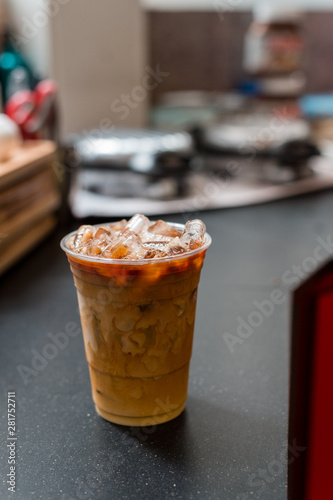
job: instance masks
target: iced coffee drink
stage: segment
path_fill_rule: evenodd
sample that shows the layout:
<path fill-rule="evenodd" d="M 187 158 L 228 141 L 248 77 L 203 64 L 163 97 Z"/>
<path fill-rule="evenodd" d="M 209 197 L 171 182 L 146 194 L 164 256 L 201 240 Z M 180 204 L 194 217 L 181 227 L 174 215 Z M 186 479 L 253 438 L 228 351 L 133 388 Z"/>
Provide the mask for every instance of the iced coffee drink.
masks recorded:
<path fill-rule="evenodd" d="M 140 426 L 155 425 L 173 419 L 183 411 L 186 402 L 189 367 L 191 355 L 198 283 L 206 251 L 211 241 L 201 220 L 188 221 L 185 225 L 167 223 L 163 221 L 152 222 L 143 215 L 137 214 L 129 220 L 101 226 L 83 226 L 63 239 L 61 244 L 69 260 L 77 292 L 87 360 L 89 365 L 93 399 L 98 413 L 107 420 L 123 425 Z"/>

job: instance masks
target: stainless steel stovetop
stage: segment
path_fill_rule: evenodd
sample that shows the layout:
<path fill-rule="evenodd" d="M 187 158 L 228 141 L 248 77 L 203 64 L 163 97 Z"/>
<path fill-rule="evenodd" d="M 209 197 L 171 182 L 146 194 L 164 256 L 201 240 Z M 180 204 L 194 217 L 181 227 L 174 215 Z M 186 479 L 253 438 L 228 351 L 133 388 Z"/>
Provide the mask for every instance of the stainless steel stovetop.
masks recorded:
<path fill-rule="evenodd" d="M 262 163 L 251 164 L 251 172 L 245 164 L 241 173 L 232 177 L 223 172 L 193 173 L 188 177 L 188 191 L 183 195 L 168 199 L 162 199 L 137 196 L 111 196 L 92 191 L 86 187 L 96 181 L 96 174 L 88 171 L 82 171 L 77 177 L 71 188 L 70 195 L 70 204 L 73 215 L 77 218 L 84 218 L 92 216 L 101 217 L 125 217 L 130 216 L 134 213 L 144 213 L 149 216 L 173 213 L 181 213 L 258 204 L 333 187 L 333 164 L 326 159 L 316 158 L 311 161 L 312 174 L 300 179 L 277 183 L 262 179 L 261 174 L 263 167 Z M 130 172 L 128 178 L 132 177 Z"/>
<path fill-rule="evenodd" d="M 270 145 L 270 149 L 258 150 L 255 156 L 228 156 L 231 149 L 221 144 L 227 135 L 223 128 L 207 130 L 198 138 L 185 132 L 169 132 L 142 130 L 119 130 L 99 139 L 79 138 L 71 147 L 78 159 L 78 166 L 72 176 L 69 199 L 72 214 L 79 219 L 90 217 L 126 217 L 139 212 L 149 216 L 173 213 L 180 213 L 257 204 L 333 187 L 333 155 L 331 150 L 327 156 L 319 155 L 319 150 L 304 139 L 304 124 L 293 123 L 290 129 L 291 141 Z M 291 163 L 285 167 L 285 159 Z"/>

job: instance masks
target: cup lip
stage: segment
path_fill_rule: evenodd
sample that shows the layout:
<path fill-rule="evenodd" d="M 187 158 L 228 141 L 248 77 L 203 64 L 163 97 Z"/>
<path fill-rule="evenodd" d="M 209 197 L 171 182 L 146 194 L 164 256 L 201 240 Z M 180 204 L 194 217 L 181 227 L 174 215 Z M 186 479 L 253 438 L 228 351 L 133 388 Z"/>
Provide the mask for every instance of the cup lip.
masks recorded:
<path fill-rule="evenodd" d="M 139 266 L 153 264 L 170 262 L 175 260 L 186 259 L 207 250 L 213 241 L 211 237 L 206 231 L 204 238 L 204 244 L 198 248 L 194 250 L 180 254 L 176 254 L 172 256 L 144 259 L 113 259 L 102 257 L 83 255 L 75 252 L 66 247 L 68 239 L 77 233 L 77 229 L 63 237 L 60 243 L 61 249 L 69 256 L 81 261 L 109 265 L 115 264 L 125 266 L 132 265 Z M 183 230 L 185 226 L 185 224 L 176 223 L 165 221 L 170 225 L 176 229 Z M 100 223 L 92 226 L 96 228 L 112 224 L 112 222 L 105 223 Z M 157 222 L 152 219 L 152 223 Z"/>

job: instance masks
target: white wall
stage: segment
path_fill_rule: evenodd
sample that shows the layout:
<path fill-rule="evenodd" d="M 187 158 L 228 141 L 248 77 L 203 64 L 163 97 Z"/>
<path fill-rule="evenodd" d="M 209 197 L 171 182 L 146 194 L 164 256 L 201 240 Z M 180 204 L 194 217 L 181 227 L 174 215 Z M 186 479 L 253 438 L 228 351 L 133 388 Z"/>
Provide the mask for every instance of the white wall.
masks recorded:
<path fill-rule="evenodd" d="M 48 75 L 50 71 L 50 17 L 45 12 L 47 0 L 5 0 L 7 17 L 10 21 L 11 26 L 15 29 L 20 49 L 26 56 L 36 71 L 42 76 Z"/>
<path fill-rule="evenodd" d="M 144 16 L 139 0 L 69 0 L 68 4 L 62 7 L 59 14 L 54 17 L 51 30 L 52 50 L 52 75 L 59 84 L 61 92 L 61 111 L 64 134 L 94 127 L 98 128 L 102 121 L 118 126 L 129 127 L 142 126 L 146 123 L 147 99 L 137 104 L 135 108 L 131 109 L 126 119 L 122 120 L 120 114 L 112 112 L 110 105 L 124 94 L 131 93 L 132 89 L 141 83 L 145 73 L 145 67 L 147 63 Z"/>
<path fill-rule="evenodd" d="M 144 12 L 139 0 L 7 0 L 9 16 L 16 30 L 21 49 L 37 71 L 43 76 L 50 76 L 55 79 L 59 86 L 61 129 L 61 136 L 99 126 L 102 121 L 123 127 L 144 126 L 148 104 L 147 98 L 131 108 L 126 119 L 122 119 L 122 114 L 112 112 L 110 108 L 113 101 L 125 94 L 130 94 L 134 87 L 140 85 L 145 74 L 145 67 L 147 63 L 146 50 L 146 33 Z"/>

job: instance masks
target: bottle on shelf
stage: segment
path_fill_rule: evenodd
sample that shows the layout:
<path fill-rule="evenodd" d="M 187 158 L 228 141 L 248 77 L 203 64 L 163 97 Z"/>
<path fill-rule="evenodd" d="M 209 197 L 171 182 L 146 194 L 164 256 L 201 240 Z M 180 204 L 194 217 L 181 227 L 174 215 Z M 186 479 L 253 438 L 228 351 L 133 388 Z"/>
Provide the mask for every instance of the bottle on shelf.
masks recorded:
<path fill-rule="evenodd" d="M 271 103 L 288 105 L 297 114 L 297 101 L 305 89 L 306 79 L 303 70 L 304 40 L 302 26 L 302 13 L 285 4 L 264 4 L 260 3 L 254 9 L 253 20 L 245 36 L 243 66 L 248 80 L 256 85 L 257 95 L 261 101 L 265 100 Z"/>

